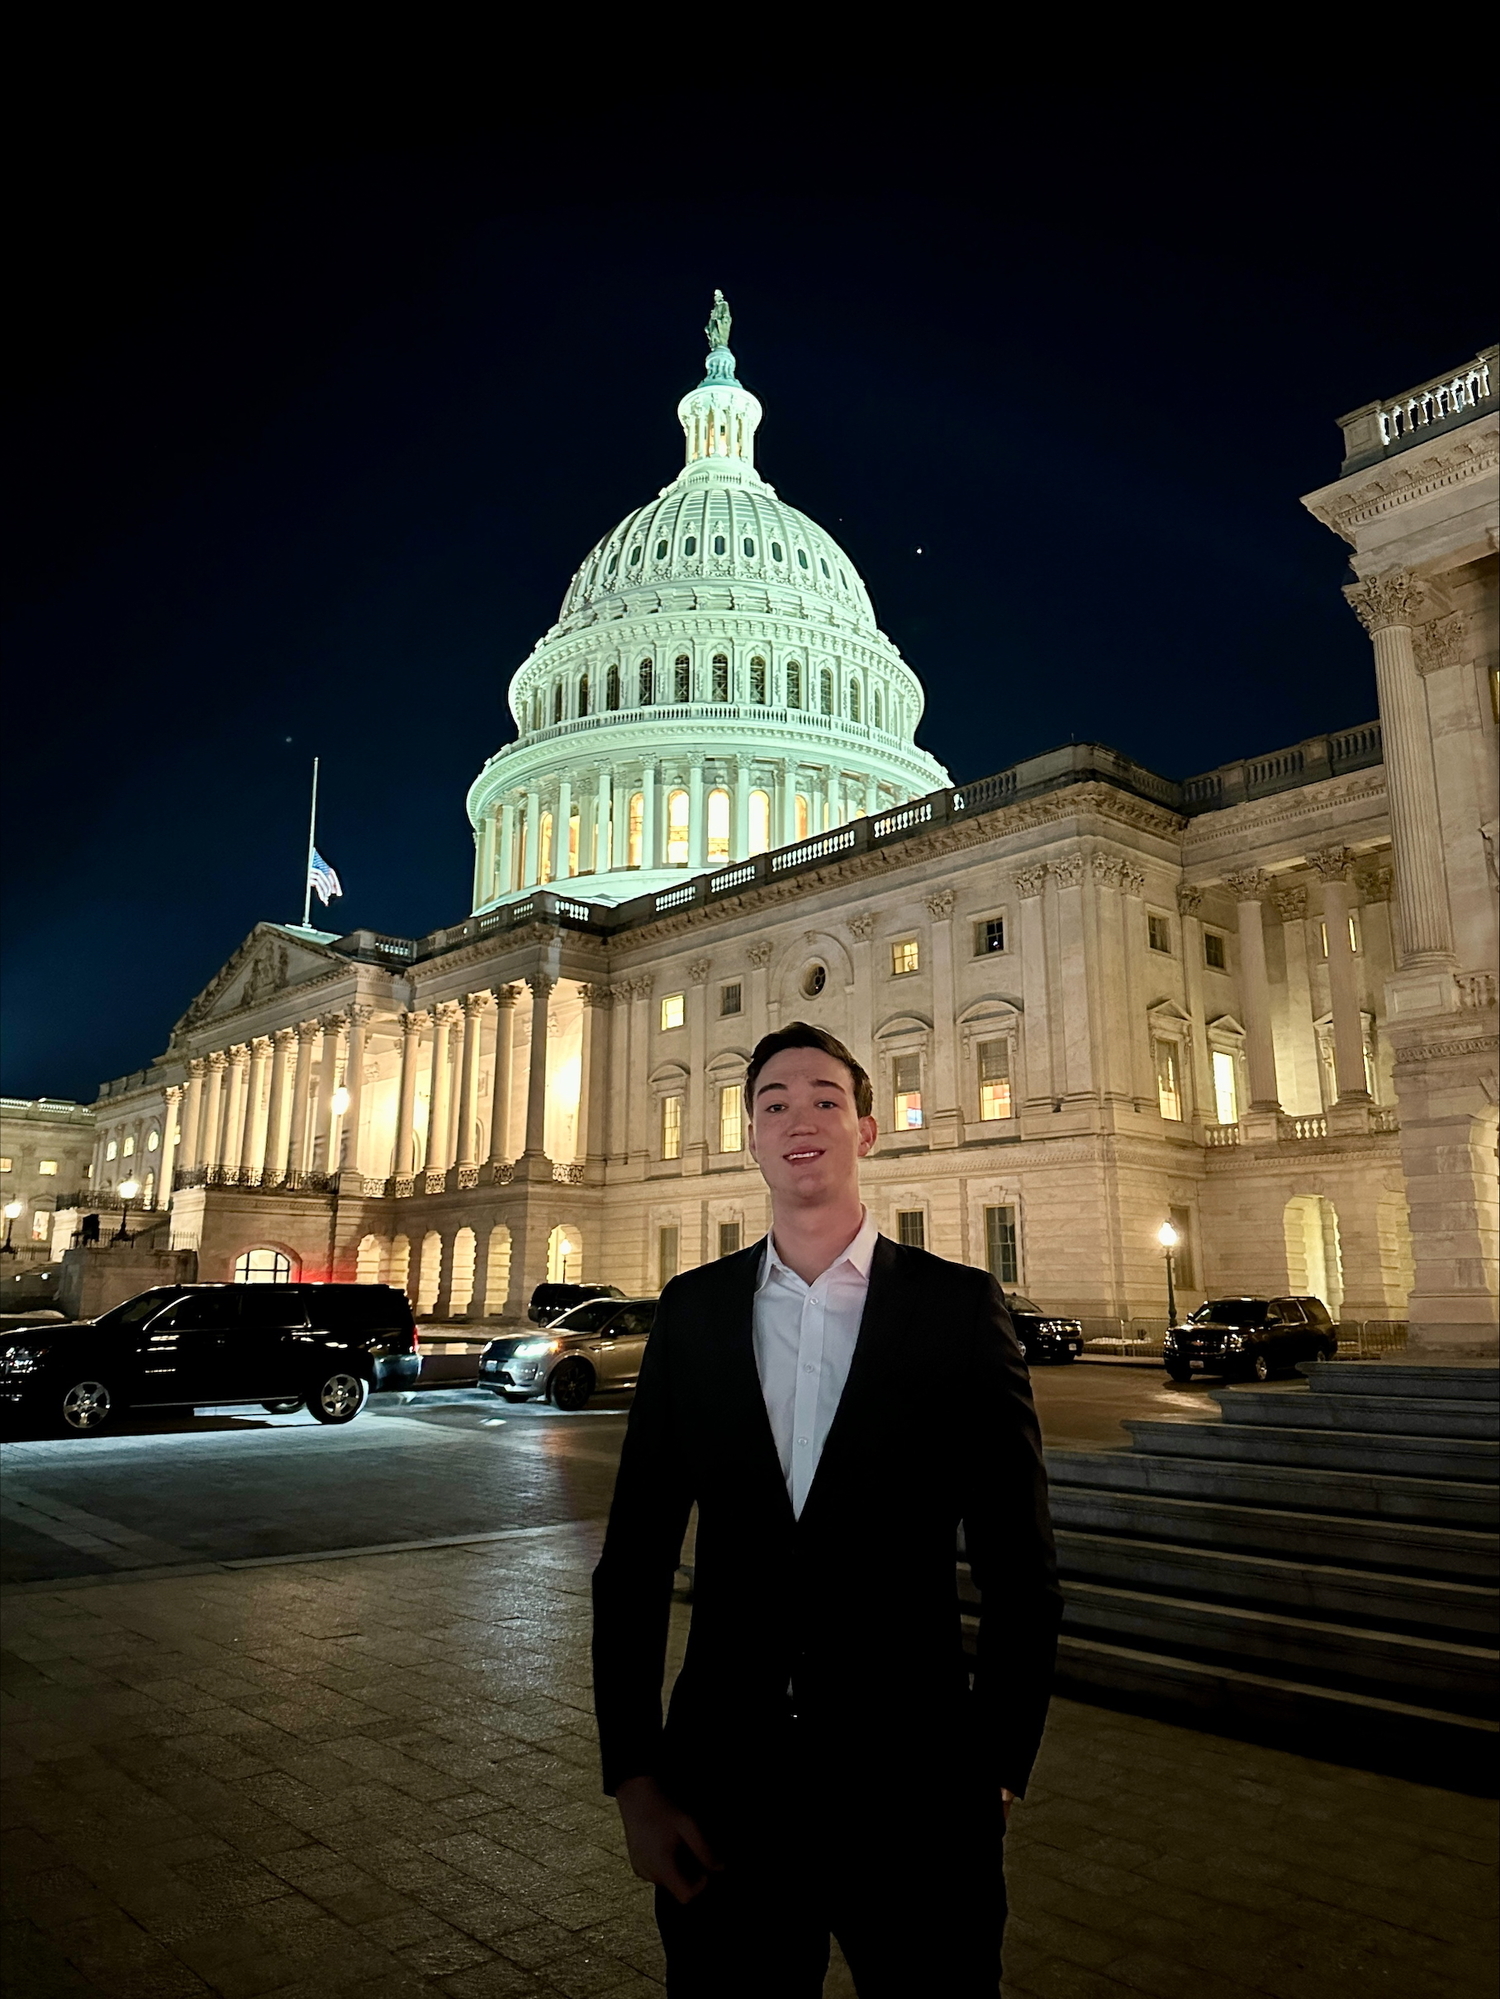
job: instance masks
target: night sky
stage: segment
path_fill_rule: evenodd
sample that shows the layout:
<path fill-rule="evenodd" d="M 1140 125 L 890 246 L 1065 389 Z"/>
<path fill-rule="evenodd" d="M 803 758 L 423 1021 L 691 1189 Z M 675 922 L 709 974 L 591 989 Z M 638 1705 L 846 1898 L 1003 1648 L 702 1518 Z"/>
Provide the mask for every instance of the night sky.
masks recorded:
<path fill-rule="evenodd" d="M 759 469 L 846 547 L 929 700 L 918 739 L 963 780 L 1073 738 L 1103 740 L 1176 777 L 1375 714 L 1369 646 L 1339 595 L 1345 556 L 1298 496 L 1338 475 L 1337 414 L 1467 359 L 1493 335 L 1493 304 L 1453 235 L 1450 190 L 1486 184 L 1478 162 L 1405 105 L 1400 149 L 1351 123 L 1338 90 L 1277 108 L 1225 97 L 1185 113 L 1132 100 L 1129 116 L 1085 101 L 1012 110 L 870 89 L 842 113 L 818 98 L 762 97 L 754 120 L 685 143 L 623 93 L 522 112 L 328 127 L 307 116 L 106 119 L 84 100 L 28 153 L 12 269 L 24 354 L 11 366 L 4 1092 L 82 1097 L 163 1049 L 171 1024 L 258 920 L 300 917 L 309 760 L 324 759 L 320 846 L 346 887 L 325 923 L 414 936 L 467 914 L 472 848 L 462 800 L 478 765 L 513 733 L 504 691 L 593 541 L 680 469 L 676 400 L 700 378 L 712 287 L 729 295 L 741 379 L 763 400 Z"/>

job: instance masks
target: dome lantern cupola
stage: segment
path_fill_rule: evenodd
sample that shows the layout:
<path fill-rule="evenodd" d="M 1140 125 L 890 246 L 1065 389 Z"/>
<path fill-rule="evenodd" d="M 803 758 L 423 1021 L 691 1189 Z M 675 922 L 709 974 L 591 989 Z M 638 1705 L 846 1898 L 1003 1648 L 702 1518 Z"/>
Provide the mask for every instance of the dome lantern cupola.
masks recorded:
<path fill-rule="evenodd" d="M 715 291 L 713 309 L 705 332 L 710 344 L 702 383 L 679 401 L 678 417 L 685 434 L 687 468 L 709 459 L 738 461 L 747 469 L 753 469 L 755 433 L 763 412 L 758 399 L 737 382 L 735 358 L 727 343 L 732 316 L 721 291 Z"/>

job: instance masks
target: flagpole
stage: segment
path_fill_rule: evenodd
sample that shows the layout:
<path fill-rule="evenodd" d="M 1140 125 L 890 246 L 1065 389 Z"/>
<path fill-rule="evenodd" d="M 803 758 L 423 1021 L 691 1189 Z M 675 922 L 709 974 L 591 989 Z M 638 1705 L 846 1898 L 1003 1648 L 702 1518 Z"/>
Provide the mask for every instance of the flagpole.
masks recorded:
<path fill-rule="evenodd" d="M 304 898 L 303 929 L 310 929 L 310 908 L 312 889 L 312 870 L 315 847 L 319 760 L 315 755 L 313 766 L 309 833 Z"/>

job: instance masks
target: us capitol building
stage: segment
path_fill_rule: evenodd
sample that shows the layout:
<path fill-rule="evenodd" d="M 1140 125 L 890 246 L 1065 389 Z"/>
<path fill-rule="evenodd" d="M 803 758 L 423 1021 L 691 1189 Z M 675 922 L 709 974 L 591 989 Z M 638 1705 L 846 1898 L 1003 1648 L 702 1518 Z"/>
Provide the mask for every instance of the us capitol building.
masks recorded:
<path fill-rule="evenodd" d="M 470 915 L 421 939 L 262 922 L 189 1008 L 150 1067 L 102 1087 L 89 1182 L 57 1204 L 53 1252 L 136 1181 L 136 1241 L 90 1252 L 120 1297 L 169 1273 L 389 1280 L 435 1318 L 515 1319 L 540 1279 L 575 1276 L 644 1291 L 761 1233 L 768 1203 L 746 1148 L 740 1084 L 757 1037 L 797 1017 L 843 1036 L 875 1077 L 881 1140 L 864 1176 L 870 1210 L 887 1233 L 977 1265 L 1100 1331 L 1165 1313 L 1161 1222 L 1179 1227 L 1178 1293 L 1315 1291 L 1346 1321 L 1409 1321 L 1415 1346 L 1450 1355 L 1496 1350 L 1496 353 L 1346 417 L 1340 476 L 1303 503 L 1351 548 L 1349 602 L 1374 644 L 1380 717 L 1175 783 L 1098 744 L 1076 744 L 959 786 L 914 740 L 924 698 L 846 553 L 756 470 L 760 402 L 738 382 L 726 305 L 715 299 L 704 380 L 679 403 L 684 469 L 594 546 L 509 691 L 517 738 L 489 756 L 467 795 L 476 862 Z"/>

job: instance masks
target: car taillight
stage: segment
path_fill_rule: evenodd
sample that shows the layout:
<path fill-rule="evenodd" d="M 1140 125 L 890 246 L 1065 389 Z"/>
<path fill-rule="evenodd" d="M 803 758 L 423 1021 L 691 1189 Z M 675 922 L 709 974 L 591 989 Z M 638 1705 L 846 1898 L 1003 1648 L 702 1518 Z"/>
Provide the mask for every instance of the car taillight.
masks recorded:
<path fill-rule="evenodd" d="M 411 1336 L 412 1342 L 411 1351 L 414 1353 L 420 1353 L 420 1341 L 417 1329 L 413 1327 Z"/>

